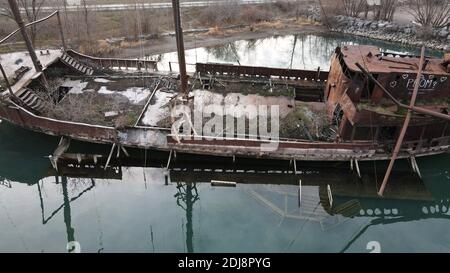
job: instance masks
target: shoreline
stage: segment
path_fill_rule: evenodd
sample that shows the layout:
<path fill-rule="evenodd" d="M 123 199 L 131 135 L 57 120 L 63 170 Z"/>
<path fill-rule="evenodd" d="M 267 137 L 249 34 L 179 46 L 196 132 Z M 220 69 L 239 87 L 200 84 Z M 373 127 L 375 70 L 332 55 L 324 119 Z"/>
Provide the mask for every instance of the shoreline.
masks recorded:
<path fill-rule="evenodd" d="M 340 29 L 328 29 L 326 26 L 318 24 L 303 24 L 288 22 L 277 22 L 279 23 L 269 22 L 252 26 L 246 26 L 235 28 L 221 28 L 209 29 L 209 31 L 195 32 L 189 32 L 184 35 L 185 50 L 194 49 L 194 48 L 219 46 L 241 40 L 262 39 L 274 36 L 279 36 L 301 34 L 324 34 L 329 33 L 346 35 L 383 41 L 414 47 L 420 47 L 424 41 L 413 39 L 396 39 L 392 35 L 388 35 L 379 33 L 365 33 L 358 31 L 348 31 Z M 167 34 L 156 38 L 152 38 L 137 46 L 121 48 L 115 57 L 128 58 L 138 58 L 144 56 L 150 56 L 173 52 L 177 51 L 175 38 L 172 34 Z M 447 52 L 440 45 L 434 46 L 433 40 L 425 43 L 427 48 L 443 52 Z"/>
<path fill-rule="evenodd" d="M 398 43 L 404 45 L 416 47 L 420 47 L 423 45 L 427 48 L 444 52 L 450 52 L 450 32 L 447 28 L 435 29 L 429 30 L 428 39 L 423 38 L 419 36 L 421 31 L 419 27 L 413 24 L 402 24 L 394 22 L 367 20 L 345 16 L 335 16 L 336 24 L 329 30 L 334 32 L 361 37 L 375 39 L 383 41 Z"/>
<path fill-rule="evenodd" d="M 401 45 L 420 48 L 423 44 L 426 48 L 442 52 L 443 53 L 449 52 L 449 49 L 446 50 L 442 44 L 440 44 L 434 40 L 426 41 L 414 39 L 413 37 L 396 38 L 392 36 L 384 34 L 376 33 L 374 34 L 370 33 L 366 33 L 347 31 L 333 30 L 330 30 L 330 32 L 347 35 L 350 35 L 358 37 L 378 40 L 387 42 L 396 43 Z"/>

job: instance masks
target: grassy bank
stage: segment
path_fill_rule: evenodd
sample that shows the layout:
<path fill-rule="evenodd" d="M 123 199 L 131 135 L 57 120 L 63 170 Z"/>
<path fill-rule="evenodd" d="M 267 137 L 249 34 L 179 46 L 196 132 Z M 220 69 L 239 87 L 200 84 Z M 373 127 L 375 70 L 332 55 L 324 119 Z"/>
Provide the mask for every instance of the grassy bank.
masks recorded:
<path fill-rule="evenodd" d="M 61 16 L 66 38 L 71 47 L 86 53 L 97 55 L 109 55 L 122 47 L 132 47 L 143 36 L 155 39 L 165 32 L 173 31 L 173 17 L 171 9 L 144 10 L 137 8 L 136 10 L 126 11 L 105 12 L 83 11 L 65 13 Z M 222 28 L 235 25 L 261 25 L 266 24 L 269 28 L 273 24 L 287 19 L 298 18 L 307 13 L 307 7 L 306 3 L 315 1 L 302 1 L 298 3 L 281 1 L 269 4 L 239 6 L 234 1 L 230 1 L 225 4 L 196 8 L 186 8 L 182 10 L 183 29 L 211 28 L 210 35 L 220 35 Z M 35 42 L 36 48 L 55 47 L 60 46 L 59 35 L 56 18 L 52 19 L 39 25 Z M 5 17 L 0 17 L 0 37 L 4 37 L 17 27 L 14 21 Z M 24 49 L 20 35 L 16 35 L 8 44 L 0 46 L 0 52 L 5 52 Z M 112 48 L 105 40 L 114 37 L 124 37 L 125 41 L 117 45 L 117 48 Z M 108 2 L 119 2 L 119 0 L 108 0 Z M 121 4 L 127 1 L 120 0 Z M 41 13 L 40 17 L 46 15 Z M 137 2 L 131 0 L 127 2 Z"/>

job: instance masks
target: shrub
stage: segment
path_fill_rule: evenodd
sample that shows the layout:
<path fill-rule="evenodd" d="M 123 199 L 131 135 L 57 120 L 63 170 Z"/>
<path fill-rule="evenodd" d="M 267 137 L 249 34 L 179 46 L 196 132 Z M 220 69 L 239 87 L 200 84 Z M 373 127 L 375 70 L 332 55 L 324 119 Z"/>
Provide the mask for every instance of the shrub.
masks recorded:
<path fill-rule="evenodd" d="M 241 15 L 241 20 L 246 21 L 249 23 L 256 23 L 264 21 L 268 21 L 273 19 L 273 13 L 265 9 L 261 8 L 257 6 L 251 6 L 245 9 L 244 9 Z"/>
<path fill-rule="evenodd" d="M 203 23 L 209 25 L 219 25 L 228 23 L 232 23 L 236 22 L 239 17 L 240 9 L 238 5 L 235 1 L 228 1 L 228 2 L 216 5 L 212 5 L 207 7 L 203 9 L 199 16 L 199 20 Z"/>
<path fill-rule="evenodd" d="M 424 27 L 421 27 L 417 29 L 416 33 L 416 37 L 423 40 L 427 40 L 432 39 L 434 35 L 433 36 L 433 31 L 432 27 L 428 26 Z"/>

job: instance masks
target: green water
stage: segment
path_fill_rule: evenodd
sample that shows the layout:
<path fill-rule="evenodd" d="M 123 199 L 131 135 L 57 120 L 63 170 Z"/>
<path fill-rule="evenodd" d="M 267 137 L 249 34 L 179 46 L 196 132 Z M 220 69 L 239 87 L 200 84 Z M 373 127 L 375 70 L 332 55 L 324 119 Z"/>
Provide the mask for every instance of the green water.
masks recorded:
<path fill-rule="evenodd" d="M 287 161 L 276 168 L 262 166 L 263 163 L 228 159 L 212 164 L 203 163 L 189 171 L 182 167 L 195 161 L 191 158 L 176 157 L 170 172 L 158 167 L 166 164 L 159 162 L 153 164 L 143 159 L 132 167 L 122 167 L 120 175 L 116 178 L 68 177 L 53 175 L 48 157 L 57 146 L 59 139 L 26 131 L 2 122 L 0 126 L 0 252 L 67 252 L 68 242 L 82 252 L 370 252 L 370 244 L 379 245 L 382 252 L 450 252 L 450 216 L 448 211 L 450 204 L 450 155 L 442 155 L 418 160 L 423 179 L 412 173 L 406 160 L 398 163 L 384 199 L 378 198 L 375 194 L 385 167 L 383 163 L 361 164 L 363 179 L 359 180 L 349 169 L 348 163 L 311 167 L 298 162 L 301 175 L 292 175 L 292 167 Z M 336 45 L 344 43 L 373 43 L 387 49 L 405 52 L 417 50 L 384 43 L 346 37 L 308 35 L 298 38 L 291 67 L 301 68 L 327 67 L 327 60 Z M 279 55 L 288 58 L 289 54 L 283 55 L 293 40 L 292 36 L 266 39 L 252 42 L 255 46 L 247 51 L 242 48 L 247 42 L 236 42 L 234 46 L 242 64 L 263 64 L 281 67 L 290 66 L 290 60 L 277 61 L 272 57 Z M 73 142 L 71 152 L 91 150 L 103 154 L 108 152 L 108 147 Z M 229 62 L 229 58 L 216 53 L 225 49 L 197 49 L 208 55 L 211 60 Z M 212 187 L 210 180 L 223 180 L 239 182 L 236 187 Z M 326 185 L 330 185 L 332 204 L 331 208 Z M 301 195 L 298 189 L 301 179 Z M 271 173 L 260 173 L 265 169 Z"/>

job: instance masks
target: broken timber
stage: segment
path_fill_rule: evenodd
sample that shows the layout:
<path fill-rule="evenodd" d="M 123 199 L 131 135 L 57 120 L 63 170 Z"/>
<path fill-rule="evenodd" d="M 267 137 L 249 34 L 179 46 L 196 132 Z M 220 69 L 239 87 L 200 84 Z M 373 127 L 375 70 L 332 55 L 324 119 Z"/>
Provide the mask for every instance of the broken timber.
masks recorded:
<path fill-rule="evenodd" d="M 69 138 L 62 136 L 59 143 L 57 147 L 53 153 L 53 155 L 49 156 L 50 161 L 55 170 L 58 170 L 58 160 L 68 149 L 70 145 L 70 138 Z"/>

